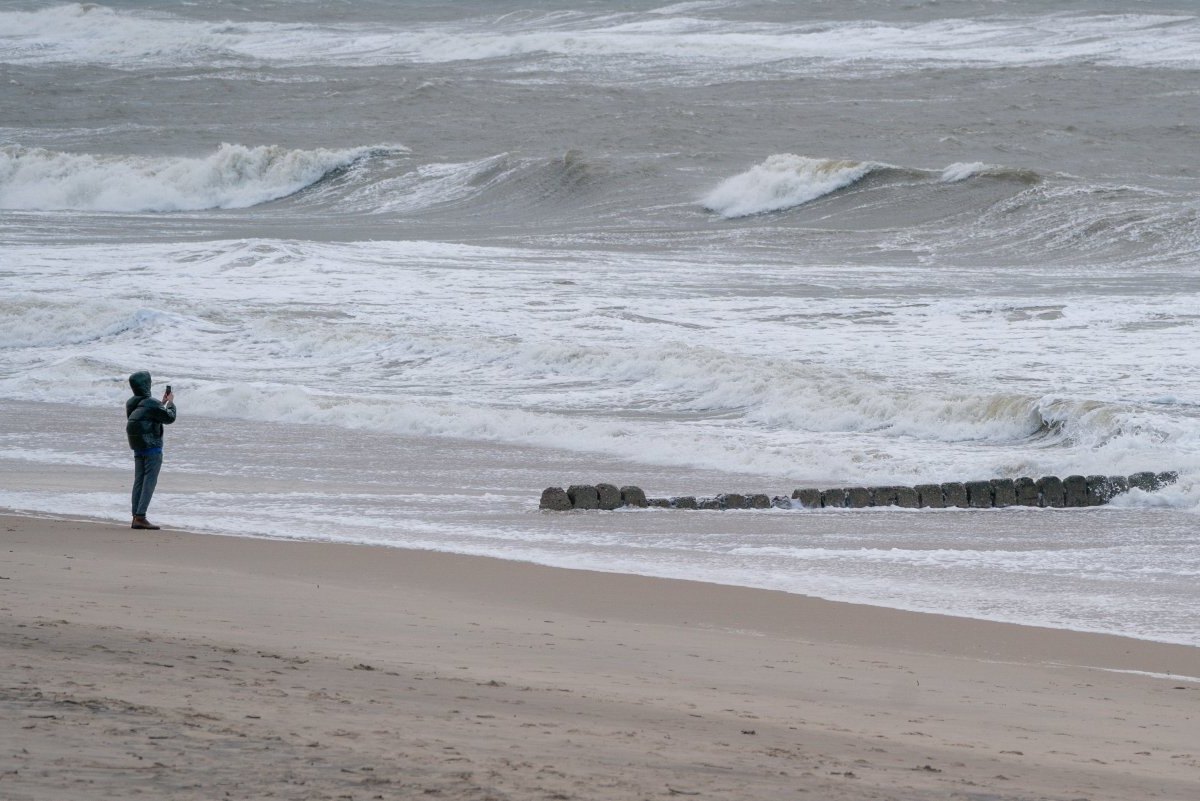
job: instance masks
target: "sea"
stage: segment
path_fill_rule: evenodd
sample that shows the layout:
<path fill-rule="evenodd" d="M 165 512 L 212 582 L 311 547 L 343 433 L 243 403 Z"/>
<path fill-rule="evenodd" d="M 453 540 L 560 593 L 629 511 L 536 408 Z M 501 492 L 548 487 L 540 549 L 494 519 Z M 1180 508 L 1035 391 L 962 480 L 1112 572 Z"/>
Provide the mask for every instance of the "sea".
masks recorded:
<path fill-rule="evenodd" d="M 1195 0 L 762 0 L 570 2 L 563 0 L 296 0 L 72 3 L 0 2 L 0 507 L 29 514 L 127 521 L 131 458 L 122 433 L 128 374 L 146 368 L 179 404 L 151 519 L 200 532 L 438 550 L 580 568 L 757 587 L 880 606 L 1200 645 L 1200 16 Z M 789 496 L 795 488 L 1124 473 L 1178 470 L 1177 484 L 1090 509 L 689 511 L 662 509 L 548 513 L 537 508 L 544 487 L 597 482 L 640 486 L 651 496 L 757 492 Z"/>

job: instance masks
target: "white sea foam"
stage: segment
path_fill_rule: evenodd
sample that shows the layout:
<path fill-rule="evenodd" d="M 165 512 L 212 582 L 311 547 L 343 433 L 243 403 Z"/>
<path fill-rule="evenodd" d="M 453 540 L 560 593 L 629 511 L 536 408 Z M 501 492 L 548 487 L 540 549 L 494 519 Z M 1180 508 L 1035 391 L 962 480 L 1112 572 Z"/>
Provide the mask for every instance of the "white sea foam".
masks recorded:
<path fill-rule="evenodd" d="M 0 298 L 0 343 L 11 371 L 0 379 L 0 395 L 53 400 L 54 387 L 70 381 L 81 403 L 105 404 L 126 365 L 142 361 L 146 339 L 169 332 L 175 348 L 158 356 L 159 367 L 211 415 L 483 440 L 607 454 L 645 464 L 700 467 L 779 476 L 835 476 L 886 483 L 1024 474 L 1121 473 L 1172 468 L 1186 472 L 1179 488 L 1144 501 L 1191 509 L 1200 501 L 1200 434 L 1194 407 L 1178 400 L 1192 368 L 1176 359 L 1170 370 L 1146 367 L 1174 353 L 1129 329 L 1167 316 L 1189 326 L 1193 300 L 1075 300 L 1047 317 L 1017 305 L 950 296 L 917 304 L 852 297 L 757 299 L 688 294 L 687 287 L 721 281 L 726 266 L 669 258 L 412 242 L 342 244 L 255 240 L 191 245 L 8 249 L 8 265 L 39 291 Z M 940 350 L 936 373 L 929 370 L 928 330 L 960 346 Z M 848 287 L 863 279 L 842 269 L 821 279 Z M 781 285 L 785 277 L 759 265 L 756 281 Z M 605 291 L 618 280 L 626 292 L 619 307 Z M 1030 353 L 1046 363 L 1031 373 L 1024 366 Z M 110 294 L 97 298 L 85 288 L 101 284 Z"/>
<path fill-rule="evenodd" d="M 402 152 L 399 146 L 365 147 L 337 150 L 300 150 L 274 146 L 249 147 L 224 143 L 212 154 L 202 158 L 117 156 L 66 153 L 14 145 L 0 147 L 0 208 L 39 210 L 65 209 L 122 212 L 158 212 L 247 207 L 288 196 L 365 157 L 384 152 Z"/>
<path fill-rule="evenodd" d="M 445 25 L 424 24 L 405 27 L 374 25 L 196 21 L 159 12 L 119 11 L 93 4 L 72 4 L 37 10 L 0 12 L 0 61 L 23 64 L 66 62 L 173 65 L 254 59 L 275 63 L 355 65 L 462 61 L 545 54 L 590 58 L 642 56 L 722 66 L 792 61 L 787 68 L 794 72 L 796 59 L 857 70 L 864 65 L 919 66 L 932 63 L 986 66 L 1057 63 L 1088 60 L 1106 64 L 1190 67 L 1200 62 L 1200 22 L 1194 16 L 1139 14 L 1059 14 L 903 23 L 863 20 L 814 23 L 767 23 L 705 17 L 706 4 L 682 4 L 644 13 L 507 15 L 498 20 L 488 17 Z"/>
<path fill-rule="evenodd" d="M 785 209 L 803 204 L 855 183 L 882 165 L 871 162 L 811 158 L 790 154 L 777 154 L 744 172 L 725 180 L 705 196 L 702 202 L 705 207 L 727 218 L 732 218 Z"/>

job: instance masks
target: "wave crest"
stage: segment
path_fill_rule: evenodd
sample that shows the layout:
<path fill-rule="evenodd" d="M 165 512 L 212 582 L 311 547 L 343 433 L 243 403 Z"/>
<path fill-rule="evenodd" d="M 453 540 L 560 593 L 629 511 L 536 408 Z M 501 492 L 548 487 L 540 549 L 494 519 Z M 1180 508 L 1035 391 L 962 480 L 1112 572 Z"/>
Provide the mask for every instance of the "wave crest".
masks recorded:
<path fill-rule="evenodd" d="M 0 208 L 30 210 L 73 210 L 119 212 L 161 212 L 250 207 L 293 194 L 332 173 L 370 156 L 407 151 L 397 146 L 307 150 L 289 149 L 277 145 L 252 147 L 223 143 L 213 154 L 203 158 L 112 156 L 66 153 L 14 145 L 0 147 Z"/>
<path fill-rule="evenodd" d="M 763 162 L 742 173 L 727 179 L 706 195 L 702 202 L 704 206 L 726 218 L 736 218 L 794 207 L 851 185 L 883 165 L 872 162 L 812 158 L 790 154 L 777 154 L 769 157 Z"/>
<path fill-rule="evenodd" d="M 940 180 L 945 183 L 955 183 L 977 177 L 985 177 L 1013 181 L 1030 185 L 1040 183 L 1042 179 L 1041 175 L 1035 171 L 1021 168 L 1013 168 L 979 162 L 968 163 L 961 162 L 950 165 L 943 169 Z"/>
<path fill-rule="evenodd" d="M 791 154 L 775 154 L 748 170 L 725 180 L 702 199 L 704 207 L 728 219 L 788 209 L 807 203 L 851 186 L 870 176 L 887 184 L 916 181 L 952 184 L 974 179 L 986 179 L 1030 185 L 1042 183 L 1043 176 L 1033 170 L 980 163 L 954 163 L 939 171 L 898 166 L 880 162 L 813 158 Z"/>

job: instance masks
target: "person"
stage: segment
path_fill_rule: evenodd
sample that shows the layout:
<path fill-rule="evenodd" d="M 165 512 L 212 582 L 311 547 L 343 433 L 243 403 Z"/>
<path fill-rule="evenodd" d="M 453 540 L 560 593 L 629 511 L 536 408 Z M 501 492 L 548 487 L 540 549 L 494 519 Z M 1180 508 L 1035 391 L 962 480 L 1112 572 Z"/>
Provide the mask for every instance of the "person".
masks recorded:
<path fill-rule="evenodd" d="M 126 402 L 127 425 L 126 431 L 130 448 L 134 451 L 135 471 L 132 493 L 132 529 L 159 530 L 159 526 L 151 524 L 145 516 L 155 489 L 163 458 L 163 426 L 174 422 L 177 415 L 170 386 L 168 386 L 161 402 L 151 397 L 151 374 L 146 371 L 138 371 L 129 376 L 129 383 L 134 393 Z"/>

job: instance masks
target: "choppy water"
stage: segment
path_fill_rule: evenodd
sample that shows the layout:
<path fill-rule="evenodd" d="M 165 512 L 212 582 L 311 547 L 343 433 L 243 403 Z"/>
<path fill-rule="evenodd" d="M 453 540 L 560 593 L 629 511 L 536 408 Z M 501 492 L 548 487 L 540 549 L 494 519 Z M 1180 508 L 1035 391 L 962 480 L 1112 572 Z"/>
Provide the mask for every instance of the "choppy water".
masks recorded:
<path fill-rule="evenodd" d="M 1192 2 L 955 2 L 892 4 L 844 2 L 509 2 L 88 4 L 4 3 L 0 20 L 0 504 L 121 518 L 122 497 L 30 482 L 44 464 L 84 465 L 90 487 L 125 479 L 119 410 L 128 372 L 144 367 L 176 388 L 183 417 L 169 444 L 180 496 L 156 503 L 161 519 L 203 528 L 286 536 L 336 536 L 752 585 L 900 606 L 1200 643 L 1200 485 L 1200 179 L 1195 162 L 1200 66 L 1200 19 Z M 693 515 L 619 514 L 549 524 L 533 507 L 545 484 L 635 476 L 652 491 L 788 490 L 804 482 L 895 483 L 1058 473 L 1123 473 L 1179 469 L 1180 486 L 1109 509 L 1070 513 L 747 513 L 716 522 Z M 374 459 L 359 471 L 365 488 L 395 481 L 382 500 L 322 471 L 351 435 L 404 452 L 426 441 L 479 459 L 422 457 L 437 486 Z M 69 438 L 30 425 L 69 398 L 88 422 Z M 241 449 L 257 436 L 291 445 L 287 476 Z M 251 499 L 285 513 L 232 524 L 221 509 Z M 501 511 L 463 516 L 463 500 L 492 492 Z M 240 480 L 218 504 L 202 501 L 203 484 Z M 779 543 L 787 530 L 834 540 Z M 343 521 L 369 506 L 369 532 Z"/>

